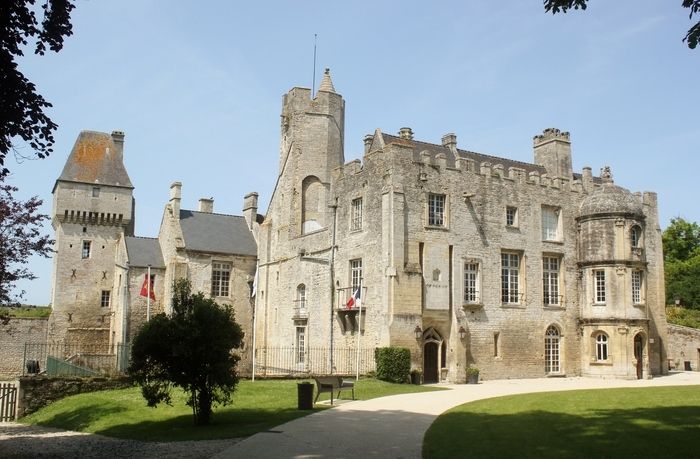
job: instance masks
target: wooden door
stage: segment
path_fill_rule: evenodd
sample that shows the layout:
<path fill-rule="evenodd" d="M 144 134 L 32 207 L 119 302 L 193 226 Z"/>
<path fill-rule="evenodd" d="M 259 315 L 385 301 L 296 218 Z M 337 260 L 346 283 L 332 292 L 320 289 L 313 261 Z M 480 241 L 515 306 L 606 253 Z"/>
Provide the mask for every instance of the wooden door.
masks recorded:
<path fill-rule="evenodd" d="M 638 334 L 634 339 L 634 354 L 636 361 L 636 367 L 637 379 L 643 379 L 643 343 L 642 336 Z"/>
<path fill-rule="evenodd" d="M 424 383 L 436 383 L 439 381 L 438 376 L 438 343 L 434 342 L 429 342 L 424 344 L 424 360 L 423 364 L 424 372 Z"/>

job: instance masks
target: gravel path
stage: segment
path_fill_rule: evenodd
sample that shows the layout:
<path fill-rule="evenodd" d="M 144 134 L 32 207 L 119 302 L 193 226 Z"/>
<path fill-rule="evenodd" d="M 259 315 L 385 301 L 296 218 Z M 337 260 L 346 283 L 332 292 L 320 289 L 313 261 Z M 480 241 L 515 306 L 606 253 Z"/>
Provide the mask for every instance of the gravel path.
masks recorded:
<path fill-rule="evenodd" d="M 117 439 L 93 434 L 89 434 L 39 426 L 31 426 L 15 423 L 0 423 L 0 458 L 8 459 L 23 458 L 108 458 L 112 459 L 149 457 L 160 458 L 210 458 L 235 445 L 241 439 L 171 442 L 147 442 Z"/>

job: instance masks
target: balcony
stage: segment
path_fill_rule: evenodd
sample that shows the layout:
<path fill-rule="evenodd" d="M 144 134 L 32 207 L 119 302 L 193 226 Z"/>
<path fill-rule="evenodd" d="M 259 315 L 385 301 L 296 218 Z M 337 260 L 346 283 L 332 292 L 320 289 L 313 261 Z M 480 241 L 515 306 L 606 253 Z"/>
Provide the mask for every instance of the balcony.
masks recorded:
<path fill-rule="evenodd" d="M 296 321 L 304 321 L 308 320 L 308 313 L 307 304 L 305 300 L 295 300 L 294 303 L 293 310 L 292 319 Z"/>

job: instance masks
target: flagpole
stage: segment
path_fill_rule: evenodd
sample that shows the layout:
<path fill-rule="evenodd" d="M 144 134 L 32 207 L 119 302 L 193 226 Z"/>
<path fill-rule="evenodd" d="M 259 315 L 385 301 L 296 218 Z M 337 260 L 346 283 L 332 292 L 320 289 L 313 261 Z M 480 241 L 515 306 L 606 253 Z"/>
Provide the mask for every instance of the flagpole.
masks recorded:
<path fill-rule="evenodd" d="M 360 374 L 359 366 L 360 362 L 361 338 L 361 331 L 362 329 L 361 325 L 362 315 L 362 302 L 363 304 L 362 296 L 363 298 L 362 291 L 363 286 L 360 286 L 359 303 L 358 320 L 357 343 L 356 369 L 356 380 L 359 380 L 359 372 Z"/>
<path fill-rule="evenodd" d="M 256 360 L 256 345 L 257 313 L 257 286 L 259 266 L 259 261 L 256 265 L 256 270 L 254 279 L 253 290 L 252 294 L 254 298 L 253 309 L 252 328 L 253 326 L 252 335 L 252 376 L 251 381 L 255 382 Z"/>
<path fill-rule="evenodd" d="M 151 308 L 150 302 L 151 296 L 151 265 L 149 264 L 147 268 L 147 318 L 147 322 L 150 322 Z"/>

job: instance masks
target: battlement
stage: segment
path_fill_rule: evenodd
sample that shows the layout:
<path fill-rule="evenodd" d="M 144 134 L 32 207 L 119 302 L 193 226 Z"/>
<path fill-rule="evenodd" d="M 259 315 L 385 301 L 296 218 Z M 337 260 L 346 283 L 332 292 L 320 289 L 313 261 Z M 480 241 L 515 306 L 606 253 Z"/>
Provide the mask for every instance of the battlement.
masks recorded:
<path fill-rule="evenodd" d="M 545 128 L 542 134 L 536 135 L 533 138 L 533 146 L 538 146 L 545 143 L 550 141 L 557 140 L 570 143 L 570 132 L 563 132 L 556 128 Z"/>

